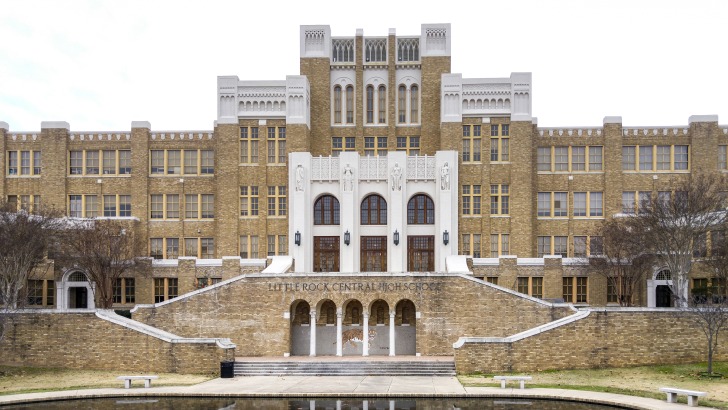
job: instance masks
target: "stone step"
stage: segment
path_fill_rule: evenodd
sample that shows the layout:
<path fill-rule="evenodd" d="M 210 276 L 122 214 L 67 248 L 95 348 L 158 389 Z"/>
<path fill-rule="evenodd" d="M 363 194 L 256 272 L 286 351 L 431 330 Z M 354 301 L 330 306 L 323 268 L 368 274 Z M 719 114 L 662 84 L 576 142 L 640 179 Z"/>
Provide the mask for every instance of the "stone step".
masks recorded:
<path fill-rule="evenodd" d="M 452 376 L 456 374 L 454 361 L 364 361 L 297 362 L 289 361 L 282 362 L 278 361 L 236 361 L 234 367 L 234 375 L 239 376 L 272 375 L 290 375 L 323 376 L 329 375 L 346 376 L 372 375 L 413 376 Z"/>

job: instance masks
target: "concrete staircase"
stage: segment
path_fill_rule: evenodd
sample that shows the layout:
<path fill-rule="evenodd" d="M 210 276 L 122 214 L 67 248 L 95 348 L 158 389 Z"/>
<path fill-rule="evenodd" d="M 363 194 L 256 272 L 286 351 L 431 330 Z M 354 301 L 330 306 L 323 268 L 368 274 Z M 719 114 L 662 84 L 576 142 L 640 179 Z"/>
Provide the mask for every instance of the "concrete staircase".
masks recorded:
<path fill-rule="evenodd" d="M 455 364 L 453 360 L 407 360 L 387 361 L 370 360 L 362 361 L 344 360 L 310 361 L 254 360 L 247 361 L 238 357 L 234 366 L 234 376 L 241 376 L 368 376 L 372 375 L 391 376 L 455 376 Z"/>

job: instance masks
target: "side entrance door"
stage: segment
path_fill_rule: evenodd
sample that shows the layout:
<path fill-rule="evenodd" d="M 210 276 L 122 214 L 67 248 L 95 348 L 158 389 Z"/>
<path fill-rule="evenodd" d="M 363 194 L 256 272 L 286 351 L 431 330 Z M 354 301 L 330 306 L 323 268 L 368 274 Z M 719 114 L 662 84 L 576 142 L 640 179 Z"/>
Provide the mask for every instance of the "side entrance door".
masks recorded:
<path fill-rule="evenodd" d="M 314 238 L 314 272 L 339 272 L 339 260 L 340 256 L 339 251 L 339 242 L 340 238 L 337 236 L 318 236 Z"/>
<path fill-rule="evenodd" d="M 408 271 L 413 272 L 430 272 L 434 271 L 434 236 L 408 236 Z"/>

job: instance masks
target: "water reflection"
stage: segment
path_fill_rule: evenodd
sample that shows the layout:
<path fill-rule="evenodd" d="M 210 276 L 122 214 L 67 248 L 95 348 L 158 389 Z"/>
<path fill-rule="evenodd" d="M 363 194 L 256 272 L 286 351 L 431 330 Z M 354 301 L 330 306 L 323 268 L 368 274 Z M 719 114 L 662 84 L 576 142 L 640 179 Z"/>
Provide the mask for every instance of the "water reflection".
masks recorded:
<path fill-rule="evenodd" d="M 593 404 L 543 400 L 511 399 L 451 398 L 427 399 L 400 398 L 394 399 L 379 398 L 371 399 L 358 398 L 276 399 L 212 398 L 143 397 L 139 398 L 73 400 L 10 406 L 2 409 L 78 410 L 105 409 L 134 410 L 170 410 L 174 409 L 209 410 L 339 410 L 411 410 L 415 409 L 428 410 L 518 410 L 529 409 L 552 410 L 604 410 L 620 408 Z"/>

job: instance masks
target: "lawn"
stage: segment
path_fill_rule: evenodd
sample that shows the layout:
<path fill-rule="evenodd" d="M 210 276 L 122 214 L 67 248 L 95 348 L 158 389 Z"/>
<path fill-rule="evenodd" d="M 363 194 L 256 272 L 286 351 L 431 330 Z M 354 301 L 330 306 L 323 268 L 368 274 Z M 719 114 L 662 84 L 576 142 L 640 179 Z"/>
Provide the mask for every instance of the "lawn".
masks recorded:
<path fill-rule="evenodd" d="M 714 371 L 727 376 L 710 378 L 700 375 L 706 368 L 706 364 L 644 366 L 640 367 L 558 371 L 525 372 L 534 378 L 526 386 L 599 391 L 664 399 L 665 395 L 659 392 L 660 387 L 675 387 L 709 392 L 707 398 L 700 398 L 700 404 L 724 409 L 728 409 L 728 362 L 714 362 Z M 501 382 L 494 382 L 491 375 L 463 375 L 458 377 L 463 386 L 499 386 Z"/>
<path fill-rule="evenodd" d="M 0 366 L 0 395 L 46 391 L 113 387 L 118 388 L 123 387 L 123 381 L 117 380 L 116 377 L 123 374 L 134 374 L 130 373 L 107 371 L 75 370 L 43 368 Z M 188 375 L 155 373 L 160 377 L 152 382 L 152 386 L 169 386 L 194 385 L 214 378 L 208 375 Z M 143 381 L 138 381 L 137 384 L 141 385 Z"/>

